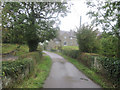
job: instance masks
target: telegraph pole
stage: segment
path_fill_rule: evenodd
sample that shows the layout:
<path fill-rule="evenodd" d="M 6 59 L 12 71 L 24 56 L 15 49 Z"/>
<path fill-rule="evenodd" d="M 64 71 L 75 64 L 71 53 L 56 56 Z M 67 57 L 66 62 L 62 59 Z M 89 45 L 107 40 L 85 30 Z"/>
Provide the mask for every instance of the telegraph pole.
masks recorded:
<path fill-rule="evenodd" d="M 81 29 L 81 24 L 82 16 L 80 16 L 80 27 Z"/>

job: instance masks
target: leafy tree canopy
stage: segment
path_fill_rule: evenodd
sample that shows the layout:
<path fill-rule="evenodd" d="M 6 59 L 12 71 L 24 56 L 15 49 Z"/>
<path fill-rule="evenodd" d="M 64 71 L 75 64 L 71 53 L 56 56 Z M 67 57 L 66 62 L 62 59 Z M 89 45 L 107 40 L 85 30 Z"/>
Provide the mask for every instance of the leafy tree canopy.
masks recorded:
<path fill-rule="evenodd" d="M 12 38 L 14 42 L 21 43 L 22 41 L 26 41 L 30 49 L 30 51 L 32 51 L 36 50 L 37 46 L 39 42 L 44 42 L 45 40 L 49 40 L 55 37 L 56 35 L 56 30 L 60 29 L 58 27 L 58 23 L 55 22 L 59 22 L 59 18 L 57 17 L 61 16 L 63 17 L 67 15 L 67 11 L 68 12 L 70 7 L 69 7 L 67 3 L 55 2 L 5 2 L 3 6 L 3 13 L 2 17 L 3 21 L 3 29 L 7 29 L 10 30 L 10 34 L 11 40 Z"/>
<path fill-rule="evenodd" d="M 90 1 L 88 0 L 86 4 L 87 4 L 90 9 L 91 7 L 91 12 L 90 10 L 87 14 L 93 19 L 93 24 L 97 26 L 101 24 L 104 31 L 109 32 L 110 32 L 118 38 L 117 49 L 117 57 L 120 58 L 120 46 L 119 48 L 120 44 L 120 1 L 110 0 L 103 0 L 105 1 L 101 0 L 96 0 L 92 1 L 94 0 Z"/>
<path fill-rule="evenodd" d="M 84 52 L 93 53 L 97 52 L 98 46 L 97 37 L 97 33 L 95 29 L 93 32 L 93 28 L 89 26 L 82 26 L 82 28 L 79 28 L 77 34 L 77 39 L 79 47 L 80 52 Z"/>

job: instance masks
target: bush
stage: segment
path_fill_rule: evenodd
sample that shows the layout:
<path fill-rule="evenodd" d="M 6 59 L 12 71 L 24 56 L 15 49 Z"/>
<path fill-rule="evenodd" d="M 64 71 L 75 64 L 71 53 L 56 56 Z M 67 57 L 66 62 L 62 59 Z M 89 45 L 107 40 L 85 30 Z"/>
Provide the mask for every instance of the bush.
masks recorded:
<path fill-rule="evenodd" d="M 33 62 L 33 60 L 32 59 L 28 59 L 26 58 L 22 60 L 12 61 L 4 61 L 2 64 L 2 71 L 4 76 L 9 76 L 17 78 L 18 75 L 22 73 L 23 73 L 23 70 L 24 72 L 26 68 L 29 67 L 31 69 L 33 69 L 33 67 L 30 67 Z"/>
<path fill-rule="evenodd" d="M 115 82 L 118 86 L 120 83 L 120 60 L 116 58 L 112 58 L 102 57 L 98 57 L 98 61 L 99 59 L 103 67 L 106 71 L 108 76 L 113 79 L 114 79 L 114 84 Z"/>
<path fill-rule="evenodd" d="M 94 57 L 92 55 L 85 53 L 80 53 L 82 54 L 78 56 L 78 60 L 88 67 L 91 68 L 93 63 L 94 63 Z"/>
<path fill-rule="evenodd" d="M 103 33 L 101 37 L 102 37 L 100 40 L 100 47 L 99 54 L 109 57 L 117 57 L 117 50 L 118 44 L 117 46 L 118 43 L 118 41 L 117 37 L 108 33 Z"/>
<path fill-rule="evenodd" d="M 75 50 L 66 49 L 62 50 L 62 53 L 72 58 L 77 59 L 79 52 L 79 50 Z"/>
<path fill-rule="evenodd" d="M 95 53 L 98 51 L 99 47 L 99 43 L 97 37 L 97 31 L 93 31 L 93 30 L 94 29 L 89 26 L 83 26 L 83 27 L 78 29 L 78 31 L 76 35 L 77 37 L 77 41 L 79 46 L 79 50 L 82 52 Z"/>
<path fill-rule="evenodd" d="M 95 63 L 95 57 L 98 63 L 99 61 L 102 66 L 102 72 L 101 70 L 99 71 L 97 71 L 101 74 L 106 75 L 104 76 L 108 77 L 108 79 L 112 80 L 112 83 L 117 86 L 119 86 L 120 84 L 120 60 L 116 58 L 110 58 L 101 56 L 96 54 L 91 54 L 93 55 L 86 53 L 81 53 L 83 54 L 79 55 L 78 60 L 88 67 L 94 70 L 97 69 L 98 70 L 98 69 L 93 67 L 94 61 Z"/>
<path fill-rule="evenodd" d="M 2 64 L 2 73 L 3 79 L 2 77 L 3 81 L 3 87 L 13 87 L 14 85 L 14 83 L 18 82 L 22 80 L 23 80 L 23 78 L 27 77 L 30 73 L 34 71 L 34 68 L 36 64 L 40 63 L 40 59 L 42 56 L 42 52 L 40 51 L 35 51 L 37 52 L 33 52 L 25 54 L 19 57 L 19 60 L 13 61 L 3 61 Z"/>
<path fill-rule="evenodd" d="M 57 50 L 53 48 L 49 51 L 56 52 Z"/>

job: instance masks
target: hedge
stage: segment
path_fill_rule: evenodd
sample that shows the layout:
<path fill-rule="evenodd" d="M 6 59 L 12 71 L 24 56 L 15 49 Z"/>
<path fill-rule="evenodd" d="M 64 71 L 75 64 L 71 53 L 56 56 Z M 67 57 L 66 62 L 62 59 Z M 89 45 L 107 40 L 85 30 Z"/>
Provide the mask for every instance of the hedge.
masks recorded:
<path fill-rule="evenodd" d="M 102 66 L 103 67 L 102 71 L 99 71 L 100 73 L 105 75 L 105 77 L 106 75 L 108 79 L 112 80 L 112 83 L 118 87 L 120 84 L 120 60 L 116 58 L 110 58 L 102 56 L 96 55 L 92 55 L 84 53 L 83 53 L 80 55 L 79 56 L 78 60 L 81 62 L 85 65 L 92 69 L 94 69 L 93 66 L 95 59 L 96 57 L 97 62 L 99 62 Z"/>
<path fill-rule="evenodd" d="M 97 57 L 97 58 L 101 63 L 103 67 L 106 71 L 107 72 L 107 76 L 113 79 L 114 80 L 113 83 L 118 84 L 116 85 L 120 85 L 120 60 L 116 58 L 112 58 L 102 57 Z M 119 87 L 120 87 L 120 86 L 119 86 Z"/>
<path fill-rule="evenodd" d="M 85 65 L 90 68 L 92 68 L 92 66 L 94 62 L 94 57 L 91 55 L 84 53 L 80 53 L 82 54 L 77 56 L 79 57 L 77 59 Z"/>
<path fill-rule="evenodd" d="M 34 71 L 34 68 L 36 64 L 40 62 L 40 58 L 42 57 L 42 51 L 35 51 L 37 52 L 32 52 L 25 54 L 18 59 L 19 60 L 13 61 L 3 61 L 2 64 L 2 77 L 3 81 L 2 85 L 3 83 L 3 88 L 13 87 L 14 85 L 14 83 L 21 81 L 23 78 L 27 77 L 30 73 Z"/>
<path fill-rule="evenodd" d="M 27 67 L 30 67 L 32 70 L 33 67 L 32 66 L 33 60 L 31 59 L 26 58 L 22 60 L 10 61 L 4 61 L 2 64 L 2 68 L 3 76 L 9 76 L 17 78 L 17 76 L 23 72 Z"/>
<path fill-rule="evenodd" d="M 111 79 L 111 81 L 116 87 L 120 87 L 120 60 L 116 58 L 110 58 L 98 55 L 99 54 L 89 53 L 79 53 L 79 52 L 78 50 L 64 49 L 62 51 L 63 54 L 72 58 L 76 59 L 81 62 L 88 67 L 94 70 L 97 70 L 97 72 L 98 72 L 105 75 L 110 81 Z M 102 67 L 101 71 L 99 68 L 98 71 L 94 66 L 95 60 L 96 58 L 97 62 L 101 65 L 99 66 L 103 66 Z"/>
<path fill-rule="evenodd" d="M 62 53 L 65 55 L 75 59 L 77 59 L 77 58 L 79 54 L 79 50 L 74 50 L 66 49 L 62 49 Z"/>

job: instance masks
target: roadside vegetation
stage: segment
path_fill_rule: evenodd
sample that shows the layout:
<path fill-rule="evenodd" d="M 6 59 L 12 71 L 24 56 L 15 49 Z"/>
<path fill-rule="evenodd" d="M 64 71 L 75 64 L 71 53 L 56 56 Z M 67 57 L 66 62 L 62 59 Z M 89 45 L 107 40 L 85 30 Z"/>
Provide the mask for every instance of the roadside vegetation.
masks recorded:
<path fill-rule="evenodd" d="M 3 87 L 6 88 L 42 88 L 45 80 L 47 77 L 49 73 L 50 69 L 52 63 L 50 57 L 48 56 L 42 56 L 42 51 L 40 46 L 39 45 L 38 51 L 33 52 L 29 52 L 29 47 L 28 49 L 27 45 L 21 45 L 18 49 L 17 47 L 19 46 L 16 44 L 3 44 L 4 46 L 3 50 L 4 50 L 8 51 L 5 53 L 8 53 L 12 51 L 17 49 L 16 53 L 17 54 L 13 54 L 14 56 L 18 56 L 18 59 L 14 61 L 3 61 L 2 64 L 2 71 L 3 83 Z M 11 49 L 8 48 L 12 47 L 11 48 Z M 6 80 L 5 78 L 6 76 Z"/>
<path fill-rule="evenodd" d="M 20 56 L 29 52 L 29 49 L 28 46 L 26 44 L 19 45 L 19 44 L 10 44 L 10 43 L 4 43 L 2 44 L 2 54 L 8 54 L 12 52 L 13 52 L 12 54 L 13 54 L 14 56 Z M 13 51 L 14 51 L 14 52 Z"/>
<path fill-rule="evenodd" d="M 79 47 L 77 46 L 63 46 L 62 48 L 63 50 L 66 49 L 78 50 L 79 50 Z"/>
<path fill-rule="evenodd" d="M 16 49 L 17 47 L 17 45 L 15 44 L 2 44 L 2 53 L 8 53 Z"/>
<path fill-rule="evenodd" d="M 11 55 L 15 56 L 19 56 L 17 57 L 19 58 L 13 61 L 13 60 L 4 61 L 3 59 L 2 64 L 2 73 L 3 79 L 2 77 L 3 83 L 3 87 L 5 88 L 14 87 L 15 82 L 16 83 L 20 83 L 23 79 L 24 78 L 28 77 L 31 73 L 33 73 L 34 70 L 36 65 L 38 64 L 36 63 L 39 63 L 42 58 L 42 51 L 40 48 L 38 51 L 34 52 L 29 52 L 28 47 L 25 45 L 21 45 L 17 51 L 14 52 L 16 53 Z M 16 45 L 10 44 L 4 44 L 7 46 L 14 47 L 15 50 L 16 48 L 17 45 L 15 44 Z M 7 48 L 10 49 L 7 47 L 5 48 L 7 52 Z M 8 52 L 7 53 L 11 52 L 9 49 Z M 6 54 L 5 58 L 7 56 Z"/>
<path fill-rule="evenodd" d="M 45 56 L 41 59 L 38 60 L 40 60 L 38 64 L 36 65 L 34 70 L 32 74 L 31 73 L 30 77 L 26 78 L 20 83 L 16 84 L 15 88 L 42 88 L 45 80 L 47 77 L 50 71 L 51 64 L 52 64 L 51 60 L 49 56 Z"/>

